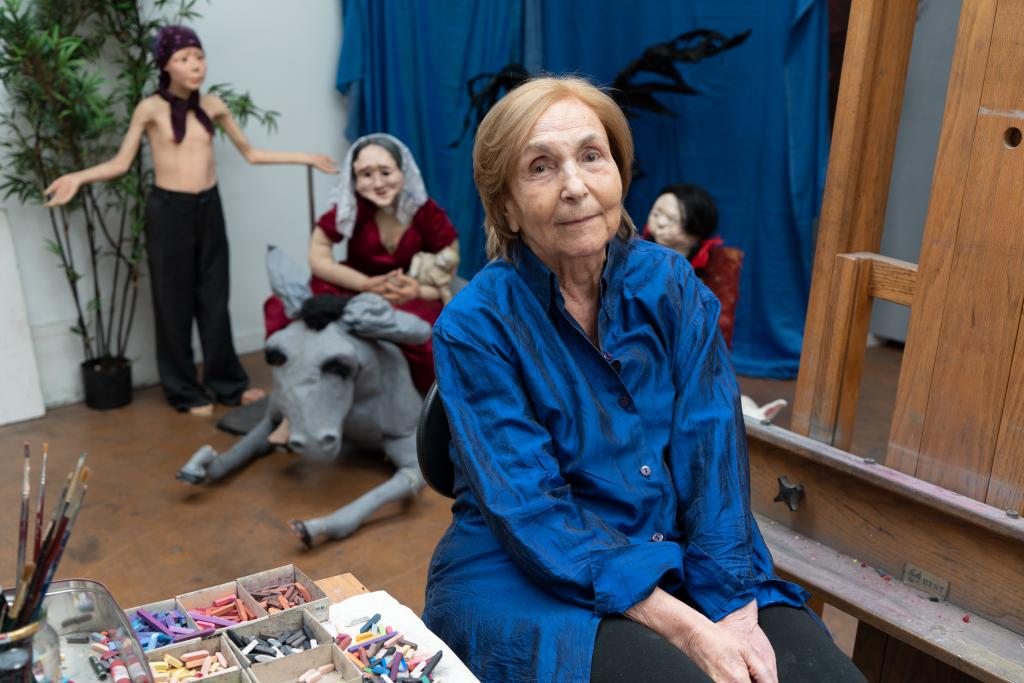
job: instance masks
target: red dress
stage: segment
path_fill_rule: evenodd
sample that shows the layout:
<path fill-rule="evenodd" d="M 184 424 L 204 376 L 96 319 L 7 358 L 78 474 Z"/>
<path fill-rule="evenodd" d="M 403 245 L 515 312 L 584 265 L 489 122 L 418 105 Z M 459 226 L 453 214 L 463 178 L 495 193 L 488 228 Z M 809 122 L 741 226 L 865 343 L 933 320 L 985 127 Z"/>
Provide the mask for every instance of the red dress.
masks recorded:
<path fill-rule="evenodd" d="M 702 242 L 700 247 L 690 260 L 696 274 L 719 300 L 721 307 L 719 327 L 727 347 L 731 349 L 739 293 L 740 277 L 744 252 L 738 248 L 722 246 L 723 242 L 721 238 L 713 237 Z M 642 238 L 653 241 L 647 225 L 642 230 Z"/>
<path fill-rule="evenodd" d="M 423 251 L 435 253 L 456 241 L 458 234 L 443 210 L 430 198 L 414 215 L 410 225 L 400 239 L 393 253 L 384 248 L 375 218 L 377 206 L 360 196 L 357 200 L 357 214 L 348 246 L 348 258 L 343 263 L 368 276 L 382 275 L 398 268 L 408 271 L 413 255 Z M 409 363 L 414 383 L 425 394 L 434 380 L 432 341 L 418 345 L 399 345 Z M 441 312 L 442 304 L 438 300 L 416 299 L 395 308 L 414 314 L 433 326 Z M 274 296 L 265 303 L 265 317 L 267 336 L 291 322 L 284 313 L 283 304 Z M 318 219 L 318 226 L 332 242 L 340 242 L 341 238 L 336 229 L 336 209 L 333 207 Z M 313 295 L 326 293 L 354 295 L 358 292 L 342 289 L 313 276 L 310 284 Z"/>

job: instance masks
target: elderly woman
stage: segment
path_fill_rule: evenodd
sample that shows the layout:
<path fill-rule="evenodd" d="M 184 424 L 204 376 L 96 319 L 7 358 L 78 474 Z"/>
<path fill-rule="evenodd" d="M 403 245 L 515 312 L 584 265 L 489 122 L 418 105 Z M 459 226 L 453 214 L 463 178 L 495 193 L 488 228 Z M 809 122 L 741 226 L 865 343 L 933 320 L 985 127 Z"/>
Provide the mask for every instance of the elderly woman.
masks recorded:
<path fill-rule="evenodd" d="M 542 77 L 512 91 L 493 108 L 477 130 L 473 173 L 485 208 L 489 252 L 494 258 L 448 306 L 434 327 L 437 379 L 452 431 L 456 497 L 452 523 L 436 549 L 429 574 L 424 619 L 484 681 L 689 681 L 864 680 L 802 606 L 808 594 L 773 575 L 771 558 L 750 514 L 745 438 L 736 382 L 717 328 L 718 304 L 679 253 L 639 239 L 623 207 L 633 151 L 627 120 L 612 100 L 584 80 Z"/>

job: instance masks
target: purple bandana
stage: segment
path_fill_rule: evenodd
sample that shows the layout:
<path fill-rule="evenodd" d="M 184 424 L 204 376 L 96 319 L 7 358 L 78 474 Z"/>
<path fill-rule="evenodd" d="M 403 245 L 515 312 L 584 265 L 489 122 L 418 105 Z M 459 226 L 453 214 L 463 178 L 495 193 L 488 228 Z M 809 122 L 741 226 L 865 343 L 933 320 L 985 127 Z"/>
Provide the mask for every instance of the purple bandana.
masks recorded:
<path fill-rule="evenodd" d="M 186 100 L 169 93 L 170 76 L 164 68 L 173 54 L 179 50 L 190 47 L 203 48 L 197 35 L 193 30 L 183 26 L 168 26 L 161 28 L 153 42 L 154 61 L 160 70 L 158 94 L 170 104 L 172 127 L 176 143 L 180 143 L 185 136 L 187 115 L 190 110 L 194 112 L 198 120 L 212 136 L 214 128 L 212 122 L 199 103 L 199 91 L 193 91 Z"/>

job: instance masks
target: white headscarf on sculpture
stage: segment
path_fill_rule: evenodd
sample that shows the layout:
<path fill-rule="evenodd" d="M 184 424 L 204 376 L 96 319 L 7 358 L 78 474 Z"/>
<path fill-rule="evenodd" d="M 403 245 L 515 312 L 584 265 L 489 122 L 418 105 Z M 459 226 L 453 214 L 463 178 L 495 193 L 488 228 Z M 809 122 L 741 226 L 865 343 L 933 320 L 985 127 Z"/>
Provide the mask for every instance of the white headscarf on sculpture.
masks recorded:
<path fill-rule="evenodd" d="M 373 133 L 359 138 L 350 146 L 342 166 L 338 185 L 331 192 L 331 202 L 336 206 L 336 229 L 341 238 L 338 257 L 340 261 L 346 261 L 348 254 L 348 241 L 352 234 L 357 212 L 357 201 L 352 167 L 354 160 L 353 153 L 364 142 L 371 143 L 382 138 L 392 143 L 401 151 L 401 170 L 404 176 L 404 184 L 397 197 L 396 219 L 403 225 L 409 225 L 414 215 L 429 199 L 421 173 L 414 159 L 406 145 L 393 136 L 383 133 Z"/>

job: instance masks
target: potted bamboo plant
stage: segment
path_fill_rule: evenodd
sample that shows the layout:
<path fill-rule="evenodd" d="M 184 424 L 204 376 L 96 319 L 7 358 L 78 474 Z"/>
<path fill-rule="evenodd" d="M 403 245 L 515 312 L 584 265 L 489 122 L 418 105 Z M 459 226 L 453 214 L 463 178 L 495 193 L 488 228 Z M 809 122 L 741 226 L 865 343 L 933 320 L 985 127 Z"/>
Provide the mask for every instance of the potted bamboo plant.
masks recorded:
<path fill-rule="evenodd" d="M 0 137 L 3 147 L 1 192 L 26 204 L 44 204 L 42 190 L 60 175 L 111 158 L 127 128 L 134 105 L 155 90 L 156 73 L 151 56 L 151 40 L 161 25 L 190 22 L 198 16 L 192 0 L 2 0 L 0 7 L 0 77 L 7 95 L 6 106 L 0 113 Z M 84 188 L 70 205 L 49 209 L 50 234 L 46 242 L 66 280 L 77 318 L 71 329 L 80 339 L 83 355 L 82 367 L 86 404 L 97 409 L 113 408 L 130 403 L 132 394 L 131 361 L 125 355 L 134 321 L 145 260 L 143 216 L 153 173 L 139 153 L 130 171 L 117 180 Z M 223 83 L 209 89 L 221 96 L 242 126 L 251 118 L 273 131 L 278 113 L 257 108 L 247 93 L 237 93 Z"/>

